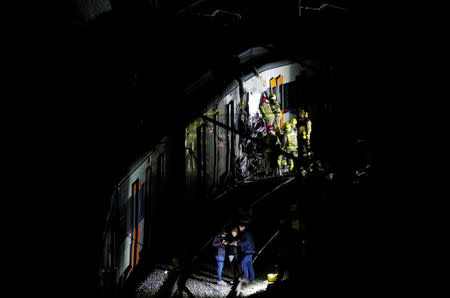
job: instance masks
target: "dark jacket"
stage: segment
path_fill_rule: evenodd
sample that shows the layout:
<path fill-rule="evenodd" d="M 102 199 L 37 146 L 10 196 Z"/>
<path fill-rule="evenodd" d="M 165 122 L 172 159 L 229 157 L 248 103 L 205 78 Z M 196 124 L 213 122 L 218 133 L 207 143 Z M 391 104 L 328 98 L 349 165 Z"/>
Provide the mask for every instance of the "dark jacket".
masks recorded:
<path fill-rule="evenodd" d="M 219 250 L 218 251 L 217 255 L 220 256 L 225 256 L 225 247 L 222 241 L 225 238 L 220 234 L 214 238 L 213 245 L 215 247 Z"/>
<path fill-rule="evenodd" d="M 238 246 L 232 245 L 230 244 L 232 243 L 238 240 L 238 238 L 231 235 L 229 235 L 226 239 L 226 240 L 229 244 L 227 245 L 226 246 L 226 251 L 227 255 L 233 255 L 237 257 L 238 251 Z"/>
<path fill-rule="evenodd" d="M 255 244 L 254 237 L 252 233 L 248 231 L 244 231 L 241 240 L 238 244 L 238 245 L 243 253 L 246 254 L 254 253 L 255 251 Z"/>

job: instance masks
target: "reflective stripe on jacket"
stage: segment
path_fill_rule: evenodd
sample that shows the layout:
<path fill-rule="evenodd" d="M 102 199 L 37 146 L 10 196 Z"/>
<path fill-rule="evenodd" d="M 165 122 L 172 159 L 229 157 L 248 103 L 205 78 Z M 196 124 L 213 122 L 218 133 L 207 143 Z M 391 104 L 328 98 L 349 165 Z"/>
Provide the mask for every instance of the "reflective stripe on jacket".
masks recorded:
<path fill-rule="evenodd" d="M 282 113 L 281 112 L 280 106 L 278 101 L 276 100 L 275 100 L 271 102 L 270 105 L 272 112 L 277 116 L 281 116 Z"/>
<path fill-rule="evenodd" d="M 290 149 L 298 148 L 297 134 L 296 132 L 292 130 L 292 131 L 286 134 L 287 141 L 286 148 L 292 148 Z"/>
<path fill-rule="evenodd" d="M 265 103 L 262 104 L 261 103 L 259 107 L 260 109 L 262 116 L 263 114 L 264 119 L 267 119 L 271 117 L 274 117 L 274 113 L 273 115 L 271 107 L 269 104 Z"/>

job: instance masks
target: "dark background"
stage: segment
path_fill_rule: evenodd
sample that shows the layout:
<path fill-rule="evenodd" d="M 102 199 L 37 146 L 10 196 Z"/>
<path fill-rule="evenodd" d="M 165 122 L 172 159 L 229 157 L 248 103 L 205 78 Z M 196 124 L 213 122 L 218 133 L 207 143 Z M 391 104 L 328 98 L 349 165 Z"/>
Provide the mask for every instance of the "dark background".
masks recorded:
<path fill-rule="evenodd" d="M 177 69 L 191 67 L 194 74 L 199 68 L 223 64 L 229 51 L 265 43 L 273 43 L 283 52 L 302 50 L 307 56 L 316 54 L 336 62 L 339 67 L 337 74 L 336 106 L 341 112 L 335 120 L 348 130 L 335 140 L 340 143 L 341 168 L 348 173 L 350 169 L 346 164 L 351 158 L 351 131 L 364 130 L 369 132 L 373 142 L 379 145 L 380 179 L 382 188 L 375 188 L 364 201 L 355 192 L 332 206 L 337 211 L 323 222 L 337 227 L 322 234 L 314 248 L 317 270 L 330 273 L 330 281 L 336 288 L 372 284 L 374 278 L 384 285 L 389 283 L 397 264 L 390 262 L 397 255 L 394 243 L 398 240 L 396 220 L 402 213 L 391 182 L 403 165 L 397 158 L 402 153 L 399 146 L 398 106 L 402 106 L 405 44 L 398 39 L 409 34 L 409 30 L 400 30 L 389 9 L 374 0 L 362 3 L 342 1 L 342 5 L 353 8 L 351 16 L 306 18 L 286 17 L 283 10 L 267 11 L 264 1 L 249 1 L 241 9 L 241 13 L 250 12 L 241 33 L 215 25 L 208 26 L 190 17 L 175 18 L 174 13 L 183 3 L 165 7 L 160 15 L 140 8 L 137 1 L 115 1 L 111 12 L 100 16 L 87 24 L 80 23 L 72 5 L 66 12 L 73 25 L 61 35 L 63 41 L 40 58 L 52 56 L 41 68 L 50 72 L 36 77 L 34 84 L 49 87 L 44 96 L 33 103 L 40 108 L 32 116 L 12 124 L 20 158 L 24 163 L 22 175 L 16 177 L 15 197 L 23 198 L 25 227 L 16 229 L 15 244 L 25 242 L 20 253 L 21 265 L 13 262 L 21 289 L 67 296 L 96 293 L 96 277 L 103 222 L 114 184 L 133 161 L 176 122 L 172 109 L 176 109 L 176 101 L 168 104 L 164 94 L 174 86 L 162 81 L 161 89 L 149 90 L 133 79 L 135 74 L 152 67 L 169 76 Z M 275 24 L 281 20 L 291 28 L 278 35 Z M 142 134 L 151 136 L 141 143 L 137 141 Z M 258 31 L 263 25 L 273 29 Z M 343 271 L 347 272 L 348 279 L 340 275 Z M 31 286 L 23 288 L 24 280 Z M 232 42 L 239 40 L 238 47 Z M 150 93 L 153 100 L 147 100 Z"/>

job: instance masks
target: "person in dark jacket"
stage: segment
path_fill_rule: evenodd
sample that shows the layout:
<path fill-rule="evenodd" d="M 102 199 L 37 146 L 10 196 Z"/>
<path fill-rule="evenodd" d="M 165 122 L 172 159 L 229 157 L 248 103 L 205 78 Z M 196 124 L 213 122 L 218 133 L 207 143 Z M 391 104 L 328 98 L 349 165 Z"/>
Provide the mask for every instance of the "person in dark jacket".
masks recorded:
<path fill-rule="evenodd" d="M 217 264 L 218 284 L 222 285 L 226 285 L 226 282 L 222 280 L 222 273 L 224 265 L 226 250 L 225 252 L 225 247 L 228 243 L 225 238 L 227 234 L 226 230 L 222 230 L 214 239 L 213 244 L 213 246 L 217 248 L 217 253 L 216 258 Z"/>
<path fill-rule="evenodd" d="M 241 264 L 244 276 L 240 280 L 246 283 L 255 281 L 255 275 L 252 263 L 253 259 L 253 255 L 255 252 L 255 242 L 253 234 L 247 230 L 245 223 L 239 223 L 239 229 L 242 234 L 241 242 L 238 242 L 238 247 L 239 245 L 242 255 Z"/>
<path fill-rule="evenodd" d="M 230 234 L 227 238 L 228 245 L 226 245 L 226 254 L 231 265 L 233 277 L 233 284 L 237 283 L 239 277 L 238 258 L 238 228 L 233 228 Z"/>

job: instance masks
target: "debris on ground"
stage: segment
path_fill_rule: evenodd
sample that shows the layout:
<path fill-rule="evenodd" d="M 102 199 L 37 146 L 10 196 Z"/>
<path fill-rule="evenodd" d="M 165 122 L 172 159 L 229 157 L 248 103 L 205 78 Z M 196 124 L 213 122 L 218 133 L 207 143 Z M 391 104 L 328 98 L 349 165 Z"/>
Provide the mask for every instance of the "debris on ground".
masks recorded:
<path fill-rule="evenodd" d="M 145 279 L 136 289 L 137 297 L 151 297 L 156 295 L 168 278 L 168 274 L 173 268 L 169 266 L 157 266 Z"/>

